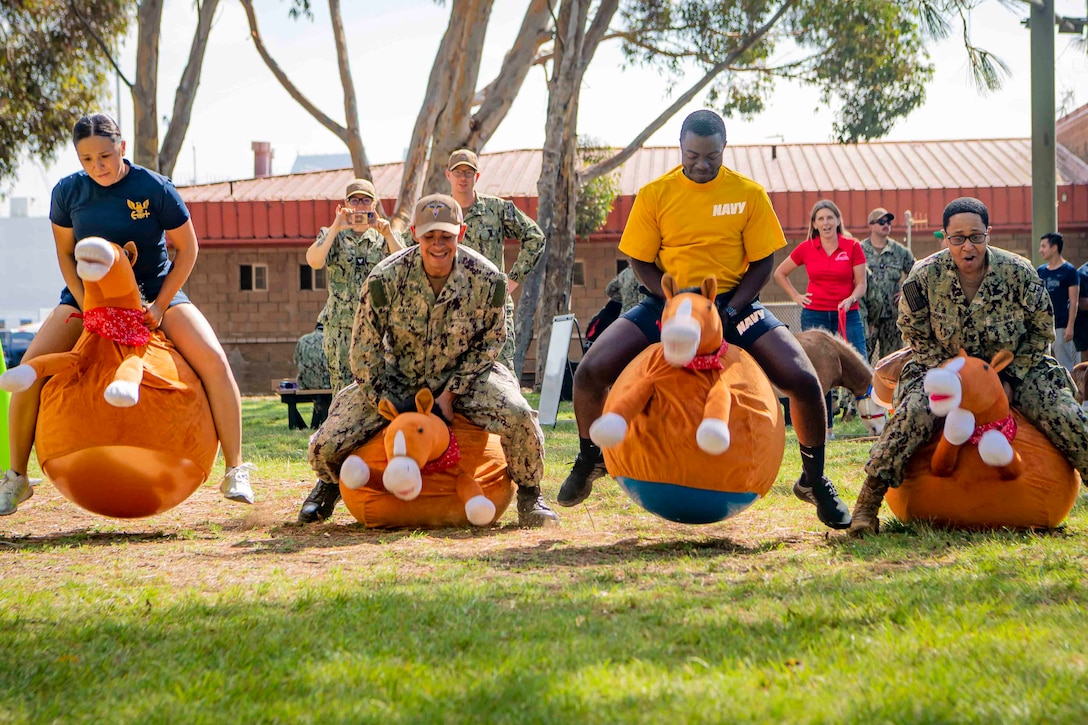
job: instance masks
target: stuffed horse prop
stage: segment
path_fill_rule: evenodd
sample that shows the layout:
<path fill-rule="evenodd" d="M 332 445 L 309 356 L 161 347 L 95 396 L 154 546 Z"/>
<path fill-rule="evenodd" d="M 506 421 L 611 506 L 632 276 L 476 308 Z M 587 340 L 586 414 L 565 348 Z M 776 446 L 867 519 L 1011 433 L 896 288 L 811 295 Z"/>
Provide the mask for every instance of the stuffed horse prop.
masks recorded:
<path fill-rule="evenodd" d="M 591 439 L 603 449 L 607 470 L 636 503 L 662 518 L 683 523 L 713 523 L 740 513 L 765 494 L 776 480 L 784 450 L 784 415 L 772 387 L 760 366 L 744 351 L 723 341 L 720 315 L 715 307 L 716 279 L 707 278 L 698 292 L 679 291 L 675 280 L 666 273 L 662 281 L 667 303 L 662 317 L 661 342 L 648 347 L 627 366 L 609 392 L 603 414 L 590 428 Z"/>
<path fill-rule="evenodd" d="M 75 245 L 77 272 L 84 284 L 84 330 L 72 351 L 42 355 L 0 375 L 0 387 L 13 393 L 27 389 L 39 378 L 52 376 L 42 389 L 35 445 L 41 467 L 63 496 L 90 512 L 117 518 L 139 518 L 163 512 L 186 500 L 207 478 L 217 454 L 218 441 L 208 402 L 199 378 L 160 330 L 150 331 L 144 323 L 143 305 L 132 268 L 137 252 L 131 241 L 124 248 L 100 238 L 87 238 Z"/>
<path fill-rule="evenodd" d="M 1013 360 L 1013 353 L 1003 349 L 989 362 L 969 356 L 964 352 L 927 373 L 923 384 L 933 413 L 945 419 L 943 429 L 909 461 L 901 486 L 887 490 L 886 499 L 890 509 L 902 521 L 921 519 L 952 528 L 1053 528 L 1069 514 L 1079 493 L 1080 477 L 1062 453 L 1016 410 L 1011 410 L 998 373 Z"/>
<path fill-rule="evenodd" d="M 512 499 L 513 486 L 506 472 L 506 461 L 498 436 L 488 433 L 458 414 L 450 426 L 434 412 L 434 399 L 430 389 L 423 388 L 414 398 L 415 409 L 401 412 L 387 399 L 380 400 L 379 412 L 390 423 L 385 429 L 350 455 L 341 467 L 340 480 L 342 497 L 353 516 L 366 526 L 376 528 L 489 526 L 499 519 Z"/>
<path fill-rule="evenodd" d="M 845 387 L 854 395 L 857 405 L 858 415 L 872 436 L 879 436 L 884 427 L 886 418 L 885 410 L 871 398 L 873 372 L 864 358 L 845 339 L 820 329 L 814 329 L 794 334 L 811 361 L 819 379 L 824 396 L 836 387 Z"/>

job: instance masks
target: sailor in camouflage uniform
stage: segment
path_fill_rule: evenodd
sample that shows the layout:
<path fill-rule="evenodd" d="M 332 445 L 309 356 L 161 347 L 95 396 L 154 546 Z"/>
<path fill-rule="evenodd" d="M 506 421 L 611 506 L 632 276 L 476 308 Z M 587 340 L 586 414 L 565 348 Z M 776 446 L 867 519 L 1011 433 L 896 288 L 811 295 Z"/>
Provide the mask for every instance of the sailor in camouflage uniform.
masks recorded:
<path fill-rule="evenodd" d="M 506 277 L 480 254 L 457 244 L 465 232 L 461 207 L 448 195 L 430 195 L 417 202 L 413 216 L 412 235 L 419 244 L 391 256 L 376 267 L 364 287 L 356 315 L 351 360 L 355 382 L 337 394 L 325 423 L 311 439 L 308 459 L 321 480 L 336 481 L 344 459 L 387 424 L 377 410 L 380 398 L 399 400 L 414 396 L 424 385 L 436 393 L 436 404 L 449 421 L 455 412 L 500 437 L 511 478 L 518 487 L 517 509 L 521 526 L 545 526 L 559 519 L 544 503 L 538 486 L 544 471 L 543 435 L 533 410 L 523 396 L 510 370 L 495 362 L 505 337 Z"/>
<path fill-rule="evenodd" d="M 297 376 L 296 381 L 299 389 L 308 390 L 321 390 L 330 388 L 330 379 L 329 368 L 323 346 L 324 335 L 322 323 L 318 322 L 315 329 L 299 338 L 294 353 L 294 360 L 297 370 Z"/>
<path fill-rule="evenodd" d="M 404 247 L 378 211 L 377 193 L 372 183 L 364 179 L 355 179 L 347 187 L 344 204 L 339 207 L 331 226 L 321 229 L 305 256 L 312 269 L 328 268 L 328 302 L 317 320 L 324 325 L 324 349 L 329 365 L 332 390 L 337 391 L 352 382 L 349 354 L 354 316 L 362 284 L 372 269 L 385 257 Z M 374 214 L 370 219 L 362 220 L 366 214 Z"/>
<path fill-rule="evenodd" d="M 460 149 L 453 152 L 449 158 L 446 174 L 453 198 L 463 207 L 467 230 L 462 245 L 480 253 L 489 260 L 501 271 L 505 269 L 504 250 L 506 238 L 520 241 L 520 249 L 516 259 L 508 274 L 508 292 L 512 293 L 539 261 L 545 249 L 545 239 L 541 228 L 511 201 L 477 192 L 475 187 L 479 177 L 479 165 L 477 155 L 469 149 Z M 508 293 L 505 301 L 506 323 L 506 339 L 498 359 L 512 371 L 514 367 L 515 340 L 514 335 L 514 300 Z"/>
<path fill-rule="evenodd" d="M 868 273 L 866 293 L 862 301 L 863 315 L 867 325 L 866 348 L 873 363 L 903 347 L 903 340 L 897 325 L 897 306 L 901 291 L 901 284 L 912 269 L 915 260 L 910 250 L 888 236 L 894 215 L 886 209 L 879 207 L 869 213 L 870 236 L 861 242 L 867 261 Z"/>
<path fill-rule="evenodd" d="M 922 382 L 926 372 L 958 354 L 961 347 L 970 355 L 989 360 L 1002 348 L 1014 352 L 1014 361 L 1000 373 L 1013 405 L 1063 453 L 1084 478 L 1088 476 L 1088 416 L 1074 400 L 1072 380 L 1064 369 L 1046 352 L 1054 336 L 1053 314 L 1049 295 L 1028 259 L 988 246 L 989 218 L 987 207 L 977 199 L 960 197 L 946 206 L 943 217 L 948 248 L 917 263 L 904 285 L 899 307 L 898 325 L 914 354 L 904 368 L 896 391 L 895 412 L 872 450 L 866 469 L 868 475 L 853 512 L 852 535 L 877 532 L 878 510 L 888 487 L 900 485 L 907 462 L 938 430 L 939 420 L 929 409 Z"/>
<path fill-rule="evenodd" d="M 628 266 L 613 278 L 606 287 L 606 293 L 608 297 L 621 303 L 620 315 L 626 312 L 642 301 L 647 295 L 641 291 L 641 285 L 636 276 L 632 267 Z"/>

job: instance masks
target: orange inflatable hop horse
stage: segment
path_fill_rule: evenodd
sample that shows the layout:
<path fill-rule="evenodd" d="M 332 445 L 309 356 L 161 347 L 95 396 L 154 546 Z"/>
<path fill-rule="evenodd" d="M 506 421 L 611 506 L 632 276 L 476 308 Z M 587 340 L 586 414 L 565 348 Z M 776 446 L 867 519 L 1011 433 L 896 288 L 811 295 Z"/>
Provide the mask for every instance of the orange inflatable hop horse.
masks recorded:
<path fill-rule="evenodd" d="M 784 451 L 784 415 L 773 388 L 761 368 L 743 349 L 724 343 L 720 316 L 715 306 L 716 279 L 706 278 L 699 292 L 679 292 L 676 282 L 668 273 L 661 280 L 667 302 L 662 318 L 661 342 L 648 347 L 627 366 L 609 392 L 603 414 L 590 428 L 591 439 L 603 449 L 607 469 L 637 504 L 666 519 L 686 523 L 712 523 L 738 514 L 767 492 L 776 479 Z"/>
<path fill-rule="evenodd" d="M 391 401 L 384 399 L 379 402 L 379 413 L 390 422 L 386 428 L 347 458 L 341 468 L 340 479 L 342 497 L 353 516 L 368 527 L 383 528 L 414 527 L 431 528 L 491 525 L 501 517 L 512 499 L 513 486 L 506 472 L 506 461 L 498 436 L 490 434 L 457 414 L 451 427 L 435 413 L 433 393 L 424 387 L 415 397 L 415 409 L 400 413 Z"/>
<path fill-rule="evenodd" d="M 1079 489 L 1079 476 L 1062 453 L 1016 410 L 1011 410 L 998 373 L 1014 360 L 1011 351 L 1002 350 L 988 363 L 961 350 L 960 355 L 927 372 L 923 383 L 932 413 L 945 418 L 943 430 L 909 461 L 901 486 L 888 490 L 886 497 L 890 509 L 901 520 L 925 519 L 944 526 L 966 528 L 1051 528 L 1062 522 L 1074 505 Z"/>
<path fill-rule="evenodd" d="M 137 252 L 131 241 L 124 248 L 100 238 L 86 238 L 75 245 L 77 272 L 84 284 L 84 331 L 71 352 L 42 355 L 0 376 L 0 388 L 14 392 L 28 389 L 38 377 L 51 377 L 42 390 L 34 447 L 43 470 L 63 496 L 93 513 L 119 518 L 138 518 L 166 511 L 186 499 L 208 478 L 219 445 L 210 408 L 199 378 L 160 330 L 150 331 L 143 322 L 143 304 L 132 268 Z"/>

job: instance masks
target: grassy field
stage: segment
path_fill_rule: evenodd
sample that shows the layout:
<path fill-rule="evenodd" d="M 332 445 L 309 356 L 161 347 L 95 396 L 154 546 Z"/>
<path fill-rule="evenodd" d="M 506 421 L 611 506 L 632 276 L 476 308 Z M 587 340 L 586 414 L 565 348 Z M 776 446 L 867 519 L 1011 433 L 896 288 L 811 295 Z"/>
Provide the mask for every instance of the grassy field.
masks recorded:
<path fill-rule="evenodd" d="M 641 723 L 1067 723 L 1088 722 L 1087 508 L 1079 502 L 1064 528 L 1053 533 L 953 533 L 885 521 L 886 534 L 859 542 L 827 529 L 789 491 L 799 467 L 792 433 L 779 480 L 766 498 L 733 520 L 691 528 L 660 520 L 634 506 L 611 481 L 601 482 L 587 504 L 566 510 L 560 528 L 529 531 L 517 529 L 513 510 L 495 528 L 481 531 L 383 532 L 364 530 L 341 506 L 330 523 L 303 528 L 292 522 L 313 481 L 303 458 L 307 432 L 287 430 L 285 408 L 270 397 L 245 401 L 246 458 L 255 462 L 258 503 L 252 508 L 224 501 L 211 483 L 168 514 L 141 521 L 109 521 L 78 510 L 45 482 L 17 514 L 0 520 L 0 722 Z M 856 497 L 869 445 L 856 422 L 842 425 L 828 452 L 829 472 L 849 502 Z M 573 421 L 566 403 L 549 439 L 545 495 L 552 501 L 577 447 Z"/>

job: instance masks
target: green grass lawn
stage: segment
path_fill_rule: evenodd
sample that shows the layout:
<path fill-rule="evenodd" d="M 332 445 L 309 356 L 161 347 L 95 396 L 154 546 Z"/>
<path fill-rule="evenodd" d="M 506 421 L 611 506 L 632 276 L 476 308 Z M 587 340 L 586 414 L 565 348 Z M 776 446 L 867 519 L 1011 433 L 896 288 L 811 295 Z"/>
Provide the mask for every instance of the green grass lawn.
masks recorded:
<path fill-rule="evenodd" d="M 45 482 L 17 514 L 0 521 L 0 722 L 637 723 L 1071 723 L 1088 722 L 1087 511 L 1079 502 L 1063 529 L 1048 533 L 955 533 L 885 521 L 886 534 L 859 542 L 827 529 L 789 491 L 800 465 L 791 431 L 780 477 L 767 497 L 736 518 L 711 526 L 687 527 L 663 521 L 634 506 L 612 481 L 600 482 L 586 505 L 562 510 L 561 528 L 520 531 L 510 510 L 497 528 L 482 531 L 380 532 L 364 530 L 341 506 L 331 523 L 303 528 L 292 521 L 313 480 L 305 462 L 306 431 L 287 431 L 285 408 L 270 397 L 245 401 L 246 458 L 256 463 L 256 507 L 228 503 L 210 483 L 175 510 L 144 521 L 117 521 L 91 517 L 63 500 Z M 856 497 L 869 444 L 848 439 L 863 429 L 849 422 L 829 446 L 828 471 L 849 503 Z M 568 403 L 548 430 L 546 498 L 553 499 L 578 445 Z"/>

